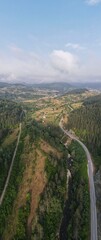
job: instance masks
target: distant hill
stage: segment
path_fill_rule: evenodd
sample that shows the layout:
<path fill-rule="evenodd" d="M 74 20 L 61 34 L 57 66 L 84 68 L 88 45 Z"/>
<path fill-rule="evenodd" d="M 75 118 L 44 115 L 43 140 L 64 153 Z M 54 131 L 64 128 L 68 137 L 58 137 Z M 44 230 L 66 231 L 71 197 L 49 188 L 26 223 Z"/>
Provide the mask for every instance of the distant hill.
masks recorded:
<path fill-rule="evenodd" d="M 83 88 L 94 89 L 101 90 L 101 81 L 99 82 L 82 82 L 72 83 L 75 84 L 76 87 L 79 88 Z"/>
<path fill-rule="evenodd" d="M 1 82 L 0 83 L 0 88 L 9 87 L 10 84 L 9 83 Z"/>
<path fill-rule="evenodd" d="M 53 90 L 57 91 L 62 92 L 68 91 L 74 89 L 74 85 L 73 87 L 71 84 L 64 82 L 55 82 L 51 83 L 45 83 L 33 84 L 31 85 L 35 88 L 45 89 L 49 90 Z"/>
<path fill-rule="evenodd" d="M 10 83 L 4 82 L 0 82 L 0 88 L 9 87 L 24 87 L 25 85 L 26 84 L 18 83 Z"/>
<path fill-rule="evenodd" d="M 79 89 L 74 89 L 70 91 L 68 91 L 68 94 L 80 94 L 84 93 L 88 91 L 88 89 L 84 88 L 79 88 L 81 89 L 77 88 Z"/>
<path fill-rule="evenodd" d="M 7 87 L 12 87 L 12 86 L 19 87 L 32 88 L 30 89 L 34 88 L 36 89 L 37 88 L 43 90 L 41 89 L 46 90 L 52 90 L 60 92 L 64 92 L 74 89 L 74 86 L 73 86 L 68 83 L 64 82 L 60 82 L 46 83 L 41 83 L 35 84 L 37 83 L 30 84 L 22 83 L 24 84 L 20 83 L 22 84 L 18 83 L 10 83 L 0 82 L 0 88 Z"/>
<path fill-rule="evenodd" d="M 24 81 L 20 83 L 21 82 L 15 83 L 11 82 L 7 83 L 6 81 L 4 82 L 1 81 L 0 84 L 0 88 L 7 87 L 17 86 L 18 87 L 24 87 L 31 88 L 29 87 L 33 88 L 32 87 L 36 89 L 36 88 L 40 89 L 53 90 L 57 91 L 62 92 L 70 91 L 76 89 L 94 89 L 101 90 L 101 81 L 99 82 L 72 82 L 72 85 L 70 82 L 70 84 L 66 82 L 59 82 L 43 83 L 45 82 L 41 83 L 28 83 L 24 82 Z"/>

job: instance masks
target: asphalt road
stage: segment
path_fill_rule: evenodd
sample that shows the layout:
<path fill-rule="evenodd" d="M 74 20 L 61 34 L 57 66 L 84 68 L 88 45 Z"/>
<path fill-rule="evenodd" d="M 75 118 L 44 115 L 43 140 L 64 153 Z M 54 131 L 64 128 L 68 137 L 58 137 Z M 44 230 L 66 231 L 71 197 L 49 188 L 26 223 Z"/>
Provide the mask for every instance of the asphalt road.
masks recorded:
<path fill-rule="evenodd" d="M 63 129 L 61 122 L 60 123 L 59 125 L 63 132 L 67 135 L 72 139 L 76 141 L 81 145 L 85 152 L 87 157 L 88 165 L 88 175 L 89 179 L 90 193 L 90 201 L 91 217 L 91 238 L 89 239 L 93 240 L 97 240 L 98 239 L 97 234 L 97 214 L 96 203 L 95 188 L 94 184 L 93 171 L 94 173 L 93 165 L 92 161 L 91 156 L 86 146 L 75 136 L 74 136 L 69 132 Z"/>
<path fill-rule="evenodd" d="M 1 206 L 6 192 L 6 190 L 8 185 L 12 170 L 15 158 L 19 143 L 21 134 L 21 122 L 20 124 L 20 128 L 18 137 L 15 150 L 13 155 L 12 160 L 8 174 L 5 184 L 4 188 L 0 197 L 0 204 Z"/>

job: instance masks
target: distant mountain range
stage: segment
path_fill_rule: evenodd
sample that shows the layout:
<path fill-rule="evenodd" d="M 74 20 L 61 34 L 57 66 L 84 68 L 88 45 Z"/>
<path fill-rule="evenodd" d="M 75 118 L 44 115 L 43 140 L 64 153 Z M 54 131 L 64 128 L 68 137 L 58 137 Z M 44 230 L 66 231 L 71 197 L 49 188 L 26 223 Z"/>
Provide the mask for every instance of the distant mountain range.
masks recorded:
<path fill-rule="evenodd" d="M 31 88 L 29 87 L 33 88 L 38 89 L 36 88 L 43 90 L 41 89 L 46 90 L 44 89 L 48 90 L 52 90 L 60 92 L 65 93 L 69 91 L 75 91 L 73 90 L 78 89 L 77 91 L 79 91 L 80 88 L 80 92 L 82 88 L 83 89 L 94 89 L 101 90 L 101 82 L 93 82 L 79 83 L 81 82 L 75 83 L 75 82 L 70 84 L 65 82 L 61 82 L 45 83 L 35 83 L 31 84 L 25 83 L 12 83 L 0 82 L 0 88 L 9 87 L 18 87 Z"/>
<path fill-rule="evenodd" d="M 74 89 L 74 86 L 70 85 L 69 83 L 61 82 L 48 83 L 30 84 L 22 83 L 24 84 L 17 83 L 19 84 L 15 83 L 17 84 L 10 83 L 0 82 L 0 88 L 7 87 L 15 87 L 13 86 L 18 87 L 31 88 L 47 90 L 52 90 L 60 92 L 66 92 L 71 90 Z"/>
<path fill-rule="evenodd" d="M 81 82 L 73 83 L 74 86 L 75 84 L 76 89 L 78 87 L 79 88 L 83 88 L 94 89 L 101 90 L 101 81 L 99 82 L 83 82 L 79 83 Z"/>
<path fill-rule="evenodd" d="M 43 89 L 55 90 L 56 91 L 63 92 L 74 89 L 74 85 L 73 87 L 71 84 L 64 82 L 55 82 L 51 83 L 46 83 L 32 84 L 32 85 L 34 88 Z"/>

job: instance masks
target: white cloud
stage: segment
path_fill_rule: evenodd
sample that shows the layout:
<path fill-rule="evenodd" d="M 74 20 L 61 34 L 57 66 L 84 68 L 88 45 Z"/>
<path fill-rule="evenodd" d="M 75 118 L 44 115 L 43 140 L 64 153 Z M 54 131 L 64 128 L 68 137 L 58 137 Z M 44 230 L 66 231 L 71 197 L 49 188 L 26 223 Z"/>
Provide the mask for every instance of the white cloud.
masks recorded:
<path fill-rule="evenodd" d="M 68 75 L 73 75 L 77 73 L 78 71 L 78 66 L 79 64 L 78 57 L 71 53 L 66 51 L 67 52 L 60 50 L 54 50 L 51 55 L 52 66 L 55 68 L 59 71 L 64 73 L 68 73 Z"/>
<path fill-rule="evenodd" d="M 82 47 L 80 44 L 76 43 L 72 43 L 70 42 L 66 44 L 67 49 L 68 48 L 71 48 L 75 50 L 84 50 L 85 48 L 86 47 Z"/>
<path fill-rule="evenodd" d="M 87 0 L 87 3 L 90 5 L 95 5 L 101 2 L 101 0 Z"/>
<path fill-rule="evenodd" d="M 74 54 L 69 51 L 57 50 L 53 50 L 47 57 L 41 56 L 32 51 L 32 52 L 21 49 L 14 45 L 10 45 L 8 54 L 0 53 L 0 81 L 22 81 L 26 82 L 31 81 L 35 82 L 44 81 L 48 82 L 49 81 L 76 81 L 80 80 L 81 81 L 89 79 L 93 79 L 93 80 L 100 76 L 101 79 L 101 69 L 100 65 L 101 61 L 101 58 L 98 58 L 94 55 L 88 56 L 86 55 L 85 61 L 82 65 L 82 62 L 80 58 L 79 58 L 77 54 Z"/>
<path fill-rule="evenodd" d="M 45 79 L 46 80 L 47 78 L 47 81 L 55 77 L 56 77 L 57 73 L 54 69 L 49 62 L 49 56 L 48 59 L 44 59 L 44 57 L 38 55 L 34 52 L 26 51 L 17 47 L 18 46 L 12 45 L 8 47 L 10 51 L 8 54 L 0 53 L 0 75 L 2 75 L 6 76 L 6 79 L 9 80 L 19 80 L 23 78 L 26 82 L 26 79 L 31 79 L 40 81 Z"/>

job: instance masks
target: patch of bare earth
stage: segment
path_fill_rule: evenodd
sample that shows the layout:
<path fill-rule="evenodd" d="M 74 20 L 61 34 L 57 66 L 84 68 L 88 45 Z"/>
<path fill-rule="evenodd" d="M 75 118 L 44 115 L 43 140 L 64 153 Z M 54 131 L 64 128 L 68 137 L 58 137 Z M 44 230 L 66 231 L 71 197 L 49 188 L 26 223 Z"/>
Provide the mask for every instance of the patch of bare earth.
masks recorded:
<path fill-rule="evenodd" d="M 31 234 L 32 222 L 34 218 L 36 213 L 36 209 L 38 208 L 39 198 L 40 195 L 43 191 L 46 184 L 46 178 L 44 170 L 45 164 L 45 158 L 39 150 L 37 150 L 37 162 L 36 164 L 35 173 L 32 180 L 31 187 L 32 194 L 31 201 L 31 205 L 30 214 L 28 220 L 28 231 L 29 235 Z"/>
<path fill-rule="evenodd" d="M 40 197 L 41 192 L 42 193 L 46 183 L 46 178 L 44 169 L 45 165 L 45 157 L 40 150 L 36 149 L 33 145 L 33 149 L 31 149 L 30 150 L 28 140 L 29 142 L 29 140 L 28 136 L 25 140 L 25 146 L 24 153 L 22 156 L 22 161 L 24 162 L 25 166 L 25 172 L 24 170 L 22 181 L 20 185 L 17 197 L 14 203 L 11 216 L 10 215 L 9 220 L 3 236 L 3 240 L 11 240 L 14 236 L 16 232 L 16 228 L 18 221 L 18 214 L 19 208 L 25 205 L 26 203 L 26 197 L 28 192 L 32 193 L 31 194 L 31 198 L 30 213 L 28 219 L 28 232 L 29 236 L 31 233 L 31 225 L 36 213 L 36 209 L 37 210 Z"/>
<path fill-rule="evenodd" d="M 40 196 L 44 189 L 46 184 L 47 184 L 47 180 L 45 172 L 45 162 L 47 154 L 51 152 L 55 155 L 56 155 L 60 158 L 62 155 L 62 153 L 58 151 L 54 148 L 50 146 L 46 141 L 40 140 L 40 146 L 41 147 L 37 148 L 33 145 L 31 148 L 29 143 L 29 139 L 28 135 L 25 139 L 25 143 L 24 152 L 22 156 L 22 161 L 24 162 L 25 168 L 23 175 L 21 184 L 20 185 L 17 197 L 12 208 L 12 213 L 10 217 L 6 228 L 4 233 L 3 240 L 9 240 L 13 239 L 13 238 L 16 233 L 16 227 L 18 223 L 18 218 L 19 208 L 25 205 L 26 205 L 26 197 L 29 192 L 31 193 L 30 213 L 28 218 L 27 227 L 28 234 L 30 237 L 32 230 L 33 220 L 35 220 L 37 216 L 36 210 L 38 209 L 39 199 L 40 201 Z"/>
<path fill-rule="evenodd" d="M 52 152 L 53 154 L 57 155 L 57 156 L 59 159 L 62 155 L 63 154 L 51 146 L 46 142 L 42 140 L 41 139 L 40 145 L 41 149 L 46 153 Z"/>

